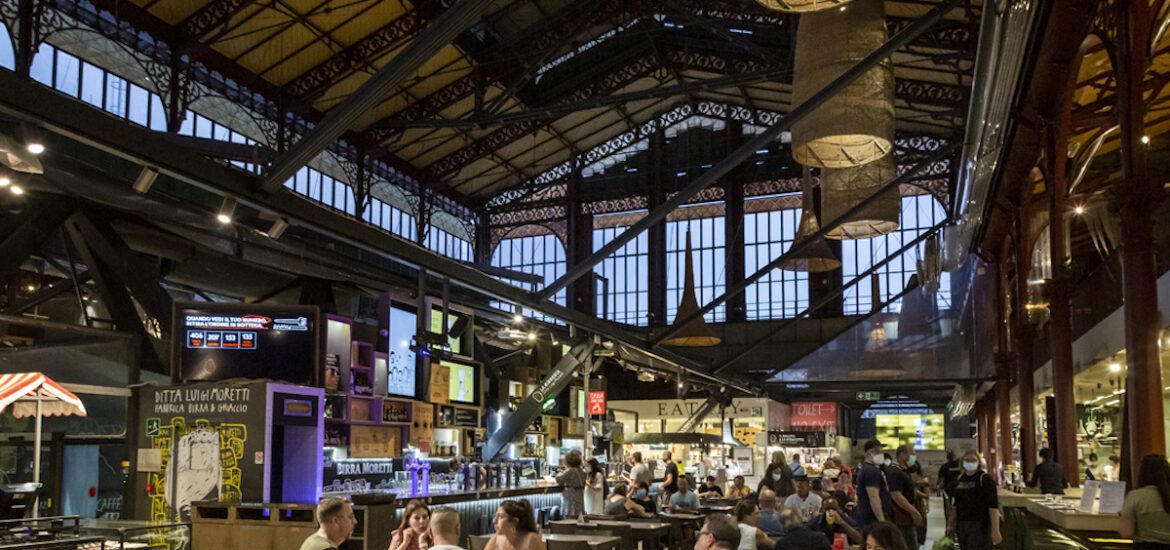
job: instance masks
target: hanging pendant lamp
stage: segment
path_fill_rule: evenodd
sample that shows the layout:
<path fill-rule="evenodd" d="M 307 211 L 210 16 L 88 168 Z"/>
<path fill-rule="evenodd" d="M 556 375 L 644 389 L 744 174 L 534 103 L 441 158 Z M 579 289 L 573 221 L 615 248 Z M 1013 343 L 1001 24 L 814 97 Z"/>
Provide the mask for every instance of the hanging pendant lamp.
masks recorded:
<path fill-rule="evenodd" d="M 860 165 L 875 161 L 892 151 L 894 140 L 894 75 L 890 58 L 868 71 L 793 125 L 791 132 L 793 156 L 797 162 L 809 166 L 837 168 Z M 797 32 L 793 86 L 793 104 L 798 105 L 811 97 L 887 41 L 883 0 L 853 0 L 845 10 L 831 10 L 801 15 Z"/>
<path fill-rule="evenodd" d="M 780 264 L 778 268 L 790 271 L 817 272 L 831 271 L 841 266 L 840 260 L 836 257 L 823 237 L 817 237 L 815 241 L 803 248 L 797 257 Z M 805 166 L 802 187 L 802 209 L 801 218 L 794 242 L 800 242 L 817 232 L 820 228 L 813 207 L 811 176 L 809 169 Z"/>
<path fill-rule="evenodd" d="M 831 8 L 843 6 L 849 3 L 852 0 L 756 0 L 760 5 L 778 11 L 796 13 L 804 13 L 825 10 Z"/>
<path fill-rule="evenodd" d="M 713 334 L 702 316 L 698 316 L 692 321 L 681 327 L 675 335 L 663 342 L 667 345 L 682 347 L 708 347 L 718 345 L 722 340 Z M 693 270 L 691 238 L 689 230 L 686 235 L 686 246 L 684 287 L 680 302 L 672 328 L 678 329 L 678 322 L 688 317 L 700 309 L 696 297 Z"/>
<path fill-rule="evenodd" d="M 821 171 L 822 218 L 830 222 L 835 220 L 881 189 L 896 177 L 896 169 L 894 155 L 888 155 L 876 161 L 859 167 L 834 169 L 826 168 Z M 863 239 L 890 233 L 898 228 L 901 202 L 898 188 L 891 188 L 882 192 L 881 196 L 850 216 L 827 233 L 826 237 L 834 239 Z"/>

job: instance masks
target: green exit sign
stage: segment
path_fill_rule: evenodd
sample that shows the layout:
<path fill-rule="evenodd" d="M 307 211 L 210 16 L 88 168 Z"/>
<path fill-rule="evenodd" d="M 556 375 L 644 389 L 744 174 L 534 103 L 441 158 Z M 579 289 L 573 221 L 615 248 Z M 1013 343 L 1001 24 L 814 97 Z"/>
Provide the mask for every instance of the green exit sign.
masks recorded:
<path fill-rule="evenodd" d="M 880 392 L 874 391 L 866 391 L 862 392 L 857 392 L 856 397 L 858 401 L 877 401 L 881 399 Z"/>

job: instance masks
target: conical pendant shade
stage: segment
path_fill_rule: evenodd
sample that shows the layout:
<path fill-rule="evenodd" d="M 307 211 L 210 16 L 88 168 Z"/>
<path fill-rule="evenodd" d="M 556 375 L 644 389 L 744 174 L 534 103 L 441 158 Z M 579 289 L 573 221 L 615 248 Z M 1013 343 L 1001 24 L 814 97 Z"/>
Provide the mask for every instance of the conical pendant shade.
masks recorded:
<path fill-rule="evenodd" d="M 699 316 L 684 326 L 672 337 L 663 341 L 667 345 L 683 347 L 706 347 L 718 345 L 722 340 L 713 334 L 703 318 Z M 671 328 L 678 328 L 677 323 L 693 314 L 700 309 L 696 298 L 693 272 L 692 251 L 690 232 L 688 231 L 686 237 L 686 247 L 684 289 L 675 319 L 675 325 Z"/>
<path fill-rule="evenodd" d="M 855 168 L 823 169 L 821 173 L 822 203 L 822 217 L 827 221 L 833 221 L 878 191 L 895 178 L 896 170 L 894 155 L 888 155 L 878 160 Z M 901 203 L 898 189 L 891 188 L 861 210 L 850 215 L 846 220 L 829 231 L 825 237 L 835 239 L 857 239 L 870 238 L 892 232 L 898 228 Z"/>
<path fill-rule="evenodd" d="M 768 8 L 784 12 L 798 13 L 807 12 L 819 11 L 848 4 L 850 0 L 757 0 L 758 3 Z"/>
<path fill-rule="evenodd" d="M 830 271 L 841 266 L 841 262 L 833 253 L 824 238 L 817 238 L 814 242 L 805 247 L 800 251 L 799 256 L 783 263 L 778 267 L 788 271 L 821 272 Z M 817 232 L 820 228 L 813 207 L 813 203 L 810 176 L 806 167 L 802 189 L 802 210 L 800 223 L 795 238 L 795 242 L 800 242 Z"/>

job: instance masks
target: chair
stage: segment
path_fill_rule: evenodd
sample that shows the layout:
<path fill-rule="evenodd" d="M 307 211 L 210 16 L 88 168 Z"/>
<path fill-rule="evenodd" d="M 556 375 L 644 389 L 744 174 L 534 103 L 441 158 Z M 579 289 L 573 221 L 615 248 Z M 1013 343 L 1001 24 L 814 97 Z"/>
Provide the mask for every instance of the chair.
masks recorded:
<path fill-rule="evenodd" d="M 492 536 L 489 535 L 474 535 L 469 537 L 470 541 L 470 550 L 484 550 Z"/>
<path fill-rule="evenodd" d="M 637 542 L 633 535 L 632 527 L 630 525 L 608 524 L 603 527 L 594 530 L 589 534 L 598 535 L 615 536 L 621 539 L 621 546 L 622 550 L 634 550 Z"/>
<path fill-rule="evenodd" d="M 576 525 L 571 524 L 551 523 L 551 532 L 554 534 L 578 534 L 578 529 Z"/>
<path fill-rule="evenodd" d="M 587 541 L 569 541 L 547 540 L 546 545 L 548 550 L 589 550 L 589 545 Z"/>

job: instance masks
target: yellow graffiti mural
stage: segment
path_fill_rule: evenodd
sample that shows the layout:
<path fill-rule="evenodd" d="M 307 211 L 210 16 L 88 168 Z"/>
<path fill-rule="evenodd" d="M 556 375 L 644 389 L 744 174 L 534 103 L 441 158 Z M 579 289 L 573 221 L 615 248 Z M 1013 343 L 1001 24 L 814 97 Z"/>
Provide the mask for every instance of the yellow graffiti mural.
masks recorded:
<path fill-rule="evenodd" d="M 149 473 L 147 477 L 147 484 L 155 489 L 150 494 L 150 520 L 158 522 L 177 521 L 186 521 L 178 507 L 167 501 L 167 477 L 176 441 L 198 430 L 207 430 L 218 434 L 219 446 L 218 458 L 221 477 L 219 489 L 219 500 L 226 502 L 239 502 L 242 496 L 241 483 L 242 478 L 240 466 L 247 437 L 247 426 L 240 424 L 215 424 L 203 419 L 196 419 L 193 424 L 188 424 L 185 418 L 174 418 L 169 425 L 160 426 L 158 436 L 148 438 L 151 448 L 161 450 L 162 458 L 162 471 Z"/>

